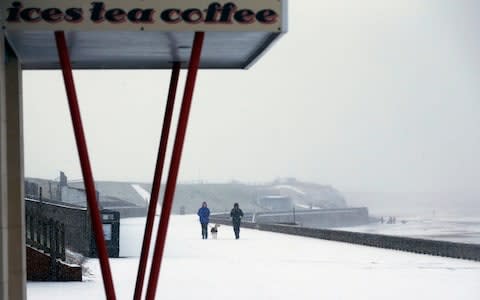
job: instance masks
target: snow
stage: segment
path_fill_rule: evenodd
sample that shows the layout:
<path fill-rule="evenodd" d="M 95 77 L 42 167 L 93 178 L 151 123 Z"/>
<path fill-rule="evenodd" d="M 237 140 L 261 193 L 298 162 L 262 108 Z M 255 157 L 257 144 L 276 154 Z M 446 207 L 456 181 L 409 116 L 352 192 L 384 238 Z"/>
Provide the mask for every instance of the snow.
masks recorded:
<path fill-rule="evenodd" d="M 322 209 L 321 207 L 313 206 L 302 204 L 300 204 L 296 203 L 295 206 L 300 208 L 307 209 Z"/>
<path fill-rule="evenodd" d="M 157 299 L 227 299 L 231 300 L 260 299 L 402 299 L 480 299 L 480 263 L 471 261 L 423 255 L 349 244 L 246 229 L 241 228 L 241 239 L 235 240 L 231 226 L 220 226 L 218 240 L 202 240 L 200 227 L 196 216 L 171 216 L 168 239 L 157 292 Z M 85 282 L 71 283 L 41 283 L 31 282 L 27 283 L 28 299 L 104 299 L 103 287 L 97 259 L 92 259 L 86 263 L 93 275 L 84 278 Z M 138 257 L 110 259 L 118 299 L 132 299 L 138 263 Z M 121 236 L 121 255 L 131 255 L 139 252 L 144 226 L 144 218 L 122 219 Z"/>
<path fill-rule="evenodd" d="M 144 199 L 146 203 L 149 203 L 151 195 L 150 192 L 149 192 L 139 185 L 137 184 L 131 184 L 132 188 L 134 188 L 137 193 Z M 160 203 L 157 203 L 156 215 L 157 214 L 158 216 L 161 212 L 161 207 Z"/>
<path fill-rule="evenodd" d="M 137 184 L 131 184 L 132 188 L 134 188 L 137 193 L 147 202 L 149 202 L 150 198 L 150 193 L 144 189 L 144 188 Z"/>
<path fill-rule="evenodd" d="M 279 189 L 281 189 L 282 188 L 291 190 L 297 193 L 302 195 L 306 195 L 306 193 L 298 188 L 294 186 L 288 185 L 277 185 L 273 187 Z"/>

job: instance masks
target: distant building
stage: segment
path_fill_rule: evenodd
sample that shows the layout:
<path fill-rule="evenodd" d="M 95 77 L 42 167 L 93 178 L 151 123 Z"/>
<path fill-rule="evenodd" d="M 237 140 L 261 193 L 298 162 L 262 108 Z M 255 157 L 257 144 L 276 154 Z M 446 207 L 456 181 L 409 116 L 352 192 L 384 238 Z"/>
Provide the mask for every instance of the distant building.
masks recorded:
<path fill-rule="evenodd" d="M 258 199 L 258 205 L 267 210 L 275 211 L 279 211 L 290 210 L 292 209 L 294 205 L 292 200 L 289 196 L 277 195 L 266 195 L 268 196 L 263 196 Z"/>

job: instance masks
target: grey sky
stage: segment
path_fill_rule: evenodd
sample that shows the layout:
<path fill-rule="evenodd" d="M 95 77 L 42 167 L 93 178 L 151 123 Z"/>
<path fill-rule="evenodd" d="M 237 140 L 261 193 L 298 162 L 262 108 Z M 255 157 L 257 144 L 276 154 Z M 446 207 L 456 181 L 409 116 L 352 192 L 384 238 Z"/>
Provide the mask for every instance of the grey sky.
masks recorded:
<path fill-rule="evenodd" d="M 412 0 L 324 1 L 289 1 L 289 32 L 257 64 L 247 71 L 199 71 L 179 179 L 221 181 L 236 179 L 246 181 L 267 181 L 280 176 L 290 176 L 352 190 L 429 192 L 433 191 L 479 193 L 480 163 L 480 23 L 478 16 L 480 1 Z M 170 71 L 80 71 L 75 73 L 77 87 L 95 179 L 151 181 L 159 138 Z M 62 79 L 59 72 L 24 72 L 25 154 L 26 176 L 54 178 L 60 169 L 66 171 L 70 178 L 81 178 Z M 183 77 L 178 90 L 183 91 Z"/>

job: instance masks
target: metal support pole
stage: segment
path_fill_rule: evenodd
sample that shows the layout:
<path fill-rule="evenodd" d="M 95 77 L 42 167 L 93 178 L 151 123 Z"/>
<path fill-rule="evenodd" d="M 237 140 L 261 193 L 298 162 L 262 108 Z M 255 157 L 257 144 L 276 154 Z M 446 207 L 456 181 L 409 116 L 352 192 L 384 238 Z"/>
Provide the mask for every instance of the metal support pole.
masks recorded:
<path fill-rule="evenodd" d="M 181 64 L 180 62 L 173 62 L 169 91 L 164 116 L 164 120 L 161 135 L 153 181 L 149 204 L 142 247 L 134 295 L 134 300 L 140 300 L 141 298 L 147 262 L 149 251 L 154 220 L 161 184 L 162 175 L 165 159 L 167 146 L 173 111 Z"/>
<path fill-rule="evenodd" d="M 161 215 L 155 246 L 146 296 L 146 300 L 153 300 L 155 296 L 163 254 L 168 226 L 176 185 L 177 178 L 178 174 L 189 115 L 196 77 L 199 66 L 201 53 L 205 32 L 196 32 L 193 43 L 189 66 L 178 124 L 171 160 Z"/>
<path fill-rule="evenodd" d="M 295 211 L 295 206 L 293 206 L 293 223 L 296 224 Z"/>
<path fill-rule="evenodd" d="M 78 152 L 80 160 L 83 178 L 85 186 L 88 206 L 89 207 L 93 230 L 94 235 L 103 278 L 104 286 L 107 299 L 111 300 L 116 299 L 111 272 L 108 259 L 108 255 L 105 242 L 101 218 L 97 200 L 93 177 L 91 169 L 85 137 L 76 93 L 72 71 L 65 35 L 63 31 L 56 31 L 55 34 L 56 43 L 64 80 L 72 121 Z"/>

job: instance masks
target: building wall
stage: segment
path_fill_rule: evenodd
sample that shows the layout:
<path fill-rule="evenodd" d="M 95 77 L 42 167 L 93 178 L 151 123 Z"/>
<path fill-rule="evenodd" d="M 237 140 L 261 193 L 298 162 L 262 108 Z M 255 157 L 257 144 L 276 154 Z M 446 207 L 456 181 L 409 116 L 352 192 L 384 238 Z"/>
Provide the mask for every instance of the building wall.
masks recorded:
<path fill-rule="evenodd" d="M 73 188 L 66 186 L 62 186 L 61 189 L 61 201 L 68 203 L 84 206 L 86 206 L 86 195 L 84 190 L 83 189 L 79 189 Z"/>
<path fill-rule="evenodd" d="M 5 41 L 3 30 L 0 35 L 1 40 L 0 53 L 0 160 L 0 212 L 1 216 L 0 251 L 0 296 L 4 299 L 26 299 L 26 273 L 25 226 L 23 192 L 23 133 L 22 88 L 22 76 L 20 63 L 13 52 L 9 48 Z"/>
<path fill-rule="evenodd" d="M 5 47 L 4 40 L 4 35 L 3 31 L 0 31 L 0 81 L 0 299 L 8 299 L 8 238 L 7 225 L 8 215 L 7 211 L 8 207 L 7 186 L 7 166 L 6 146 L 7 142 L 6 133 L 6 101 L 5 66 L 4 59 L 5 55 L 4 48 Z"/>
<path fill-rule="evenodd" d="M 51 218 L 64 224 L 65 228 L 65 245 L 67 245 L 70 250 L 80 253 L 86 256 L 90 254 L 91 224 L 86 208 L 70 207 L 66 204 L 60 204 L 44 203 L 37 200 L 27 199 L 25 202 L 27 215 L 41 215 L 46 218 Z"/>
<path fill-rule="evenodd" d="M 69 265 L 57 260 L 54 269 L 56 269 L 56 273 L 52 271 L 51 259 L 49 254 L 46 254 L 36 249 L 26 246 L 27 254 L 27 279 L 31 281 L 82 281 L 82 270 L 81 266 Z M 55 276 L 51 276 L 53 272 Z"/>
<path fill-rule="evenodd" d="M 259 206 L 269 210 L 277 211 L 278 210 L 287 210 L 292 209 L 294 205 L 292 200 L 290 197 L 286 196 L 263 196 L 258 199 L 258 202 Z"/>

